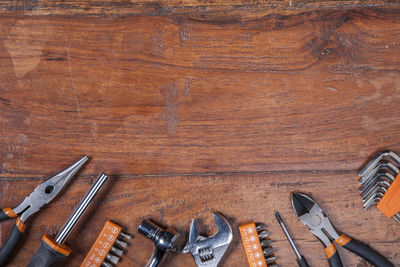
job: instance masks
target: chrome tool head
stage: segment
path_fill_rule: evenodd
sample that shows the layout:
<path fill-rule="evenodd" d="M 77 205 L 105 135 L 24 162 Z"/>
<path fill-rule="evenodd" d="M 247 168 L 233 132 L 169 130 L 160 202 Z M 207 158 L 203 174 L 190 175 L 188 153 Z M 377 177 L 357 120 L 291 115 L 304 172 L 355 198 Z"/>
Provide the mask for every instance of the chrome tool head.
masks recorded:
<path fill-rule="evenodd" d="M 107 180 L 108 180 L 109 176 L 105 173 L 101 173 L 97 179 L 86 194 L 65 223 L 55 238 L 55 241 L 60 244 L 63 243 L 77 223 L 92 201 L 97 194 L 104 185 Z"/>
<path fill-rule="evenodd" d="M 307 195 L 299 193 L 292 193 L 292 206 L 296 215 L 302 223 L 306 225 L 313 234 L 327 247 L 332 243 L 330 239 L 331 238 L 335 240 L 339 238 L 339 234 L 335 230 L 328 217 L 324 215 L 323 211 L 315 201 Z"/>
<path fill-rule="evenodd" d="M 33 192 L 29 196 L 25 198 L 23 202 L 15 208 L 14 207 L 14 212 L 18 214 L 25 211 L 21 216 L 21 220 L 24 222 L 30 216 L 38 211 L 45 205 L 54 199 L 62 190 L 68 183 L 72 178 L 85 163 L 89 158 L 86 156 L 73 164 L 57 174 L 49 178 L 45 181 L 37 186 Z"/>
<path fill-rule="evenodd" d="M 394 180 L 396 175 L 393 175 L 392 173 L 384 171 L 378 171 L 369 182 L 362 185 L 360 189 L 360 191 L 363 195 L 366 191 L 370 190 L 370 188 L 375 186 L 376 184 L 381 182 L 384 181 L 389 183 L 390 185 Z"/>
<path fill-rule="evenodd" d="M 209 237 L 200 236 L 196 223 L 195 219 L 193 219 L 190 228 L 188 242 L 184 248 L 182 253 L 191 253 L 198 267 L 216 267 L 220 262 L 233 239 L 233 233 L 232 228 L 228 220 L 221 215 L 213 212 L 214 219 L 217 227 L 217 232 L 213 235 Z"/>
<path fill-rule="evenodd" d="M 154 242 L 155 246 L 155 249 L 152 256 L 146 265 L 146 267 L 155 267 L 159 265 L 167 253 L 168 251 L 172 251 L 176 249 L 176 242 L 179 236 L 179 234 L 175 229 L 171 228 L 166 228 L 159 225 L 151 220 L 145 220 L 138 226 L 138 232 L 142 234 Z"/>
<path fill-rule="evenodd" d="M 393 163 L 382 160 L 375 165 L 374 168 L 370 169 L 370 171 L 363 176 L 360 182 L 361 185 L 364 186 L 374 181 L 374 179 L 378 173 L 382 172 L 386 172 L 391 174 L 395 177 L 399 172 L 399 168 L 395 165 Z"/>
<path fill-rule="evenodd" d="M 400 166 L 400 158 L 395 152 L 391 151 L 381 151 L 377 153 L 377 154 L 372 160 L 368 162 L 366 166 L 359 172 L 359 176 L 363 177 L 363 178 L 367 175 L 375 168 L 378 163 L 384 159 L 387 161 L 393 162 L 396 166 Z"/>

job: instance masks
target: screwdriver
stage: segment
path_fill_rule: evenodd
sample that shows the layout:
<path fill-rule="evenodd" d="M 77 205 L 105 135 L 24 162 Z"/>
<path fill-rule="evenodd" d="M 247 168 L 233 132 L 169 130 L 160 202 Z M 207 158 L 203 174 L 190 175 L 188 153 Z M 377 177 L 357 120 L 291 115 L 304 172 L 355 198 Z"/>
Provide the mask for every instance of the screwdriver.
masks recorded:
<path fill-rule="evenodd" d="M 287 238 L 296 255 L 298 264 L 301 267 L 309 267 L 309 266 L 306 260 L 299 252 L 296 247 L 290 234 L 286 228 L 281 217 L 280 216 L 278 212 L 275 212 L 275 216 Z"/>
<path fill-rule="evenodd" d="M 49 235 L 45 234 L 42 240 L 41 245 L 31 260 L 27 267 L 37 267 L 64 266 L 63 262 L 64 262 L 72 250 L 69 247 L 63 243 L 71 232 L 77 223 L 96 195 L 102 187 L 108 178 L 108 175 L 101 173 L 100 175 L 77 207 L 64 225 L 61 230 L 57 235 L 55 239 L 51 238 Z"/>

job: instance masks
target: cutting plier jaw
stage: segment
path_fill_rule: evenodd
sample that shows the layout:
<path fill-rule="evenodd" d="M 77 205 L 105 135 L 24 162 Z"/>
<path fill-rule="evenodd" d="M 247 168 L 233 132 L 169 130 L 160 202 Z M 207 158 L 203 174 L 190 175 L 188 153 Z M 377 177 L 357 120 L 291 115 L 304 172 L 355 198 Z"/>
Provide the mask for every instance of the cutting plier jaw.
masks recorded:
<path fill-rule="evenodd" d="M 301 222 L 306 225 L 309 229 L 325 246 L 325 252 L 331 267 L 339 267 L 343 266 L 336 248 L 335 243 L 356 254 L 363 258 L 375 266 L 386 267 L 395 267 L 392 263 L 378 252 L 359 241 L 351 238 L 343 234 L 339 235 L 331 223 L 328 217 L 323 212 L 319 206 L 313 199 L 306 195 L 298 193 L 292 193 L 292 205 L 295 212 Z"/>
<path fill-rule="evenodd" d="M 17 214 L 22 214 L 20 217 L 21 221 L 24 222 L 33 214 L 40 210 L 41 208 L 55 198 L 88 160 L 87 155 L 70 166 L 63 170 L 57 174 L 51 177 L 44 182 L 37 186 L 33 192 L 20 203 L 17 207 L 13 208 L 13 211 Z"/>
<path fill-rule="evenodd" d="M 325 247 L 329 247 L 332 243 L 332 240 L 335 240 L 339 238 L 339 235 L 334 228 L 329 219 L 323 212 L 319 206 L 313 199 L 306 195 L 298 193 L 292 193 L 292 205 L 294 210 L 300 221 L 308 227 L 311 233 L 312 233 L 323 243 Z"/>

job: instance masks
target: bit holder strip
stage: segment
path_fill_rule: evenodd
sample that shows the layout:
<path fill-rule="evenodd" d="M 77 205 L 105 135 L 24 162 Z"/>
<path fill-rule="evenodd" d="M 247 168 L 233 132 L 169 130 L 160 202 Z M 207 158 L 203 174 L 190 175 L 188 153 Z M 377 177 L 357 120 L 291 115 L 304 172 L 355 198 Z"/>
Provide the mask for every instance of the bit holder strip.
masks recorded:
<path fill-rule="evenodd" d="M 273 253 L 273 248 L 269 247 L 271 240 L 266 238 L 268 237 L 269 233 L 263 230 L 264 225 L 260 224 L 256 224 L 254 222 L 239 226 L 239 229 L 247 259 L 250 267 L 260 267 L 275 266 L 275 257 L 270 255 Z"/>
<path fill-rule="evenodd" d="M 111 266 L 110 262 L 114 265 L 118 263 L 119 259 L 127 245 L 127 243 L 119 239 L 124 238 L 128 240 L 132 237 L 122 231 L 122 227 L 112 221 L 108 220 L 103 228 L 81 266 L 82 267 L 94 267 L 107 266 Z M 117 245 L 118 247 L 114 246 Z"/>

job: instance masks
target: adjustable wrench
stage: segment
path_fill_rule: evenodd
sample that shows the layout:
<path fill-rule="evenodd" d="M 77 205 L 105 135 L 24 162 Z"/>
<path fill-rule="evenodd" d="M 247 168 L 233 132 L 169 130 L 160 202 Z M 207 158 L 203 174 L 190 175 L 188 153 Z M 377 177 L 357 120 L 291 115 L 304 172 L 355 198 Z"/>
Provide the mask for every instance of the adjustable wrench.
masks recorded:
<path fill-rule="evenodd" d="M 217 267 L 233 239 L 233 233 L 232 228 L 229 222 L 223 216 L 219 214 L 213 213 L 214 218 L 217 228 L 217 232 L 212 236 L 208 237 L 200 236 L 196 224 L 195 219 L 193 219 L 190 227 L 188 242 L 184 248 L 182 252 L 185 253 L 191 253 L 198 267 Z"/>

